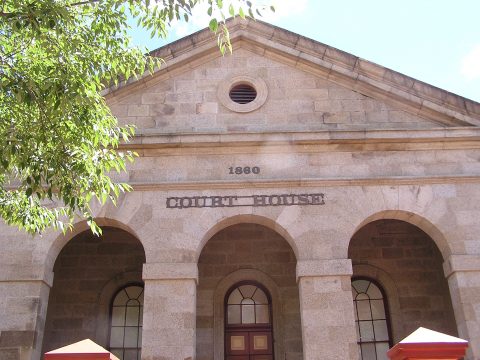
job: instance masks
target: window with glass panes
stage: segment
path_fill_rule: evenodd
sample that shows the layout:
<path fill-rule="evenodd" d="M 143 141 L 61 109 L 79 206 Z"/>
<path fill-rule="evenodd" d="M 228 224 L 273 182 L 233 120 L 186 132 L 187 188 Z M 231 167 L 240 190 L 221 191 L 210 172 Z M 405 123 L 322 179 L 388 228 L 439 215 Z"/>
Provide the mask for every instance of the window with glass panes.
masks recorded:
<path fill-rule="evenodd" d="M 143 311 L 143 285 L 129 285 L 119 290 L 116 294 L 113 300 L 111 310 L 110 345 L 110 351 L 114 354 L 121 360 L 140 360 L 141 356 L 142 327 Z"/>
<path fill-rule="evenodd" d="M 387 308 L 386 298 L 383 291 L 379 285 L 372 280 L 367 278 L 357 278 L 352 280 L 352 292 L 354 304 L 357 337 L 360 348 L 362 360 L 387 360 L 388 358 L 386 354 L 391 345 L 391 340 Z"/>
<path fill-rule="evenodd" d="M 259 287 L 253 284 L 244 284 L 234 289 L 230 294 L 227 301 L 227 325 L 240 324 L 266 324 L 270 323 L 270 316 L 269 301 L 265 292 Z"/>

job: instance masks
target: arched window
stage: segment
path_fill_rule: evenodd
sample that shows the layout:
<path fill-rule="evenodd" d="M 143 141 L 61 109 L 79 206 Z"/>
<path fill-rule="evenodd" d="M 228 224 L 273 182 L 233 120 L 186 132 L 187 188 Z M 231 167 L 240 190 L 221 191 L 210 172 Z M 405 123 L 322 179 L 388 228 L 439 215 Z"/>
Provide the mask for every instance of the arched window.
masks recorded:
<path fill-rule="evenodd" d="M 142 330 L 143 308 L 143 285 L 134 284 L 126 286 L 118 291 L 112 300 L 111 313 L 110 341 L 109 343 L 110 351 L 114 354 L 121 360 L 140 360 L 141 354 Z"/>
<path fill-rule="evenodd" d="M 352 292 L 354 304 L 357 337 L 360 348 L 362 360 L 367 360 L 388 359 L 386 354 L 388 350 L 392 345 L 391 339 L 387 304 L 383 289 L 371 279 L 365 278 L 357 278 L 352 280 Z"/>
<path fill-rule="evenodd" d="M 265 324 L 270 324 L 270 302 L 264 290 L 257 286 L 252 284 L 244 284 L 233 289 L 228 297 L 227 304 L 227 325 Z"/>
<path fill-rule="evenodd" d="M 232 287 L 225 297 L 225 345 L 226 359 L 242 359 L 247 358 L 252 359 L 273 360 L 273 348 L 272 319 L 270 295 L 260 284 L 252 282 L 241 282 Z"/>

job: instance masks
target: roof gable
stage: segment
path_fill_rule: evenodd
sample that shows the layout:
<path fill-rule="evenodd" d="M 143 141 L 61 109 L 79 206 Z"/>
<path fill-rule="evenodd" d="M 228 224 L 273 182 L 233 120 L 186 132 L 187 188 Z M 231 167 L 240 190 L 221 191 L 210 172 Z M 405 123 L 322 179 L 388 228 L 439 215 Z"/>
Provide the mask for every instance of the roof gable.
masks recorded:
<path fill-rule="evenodd" d="M 147 86 L 129 91 L 117 103 L 111 104 L 112 110 L 123 124 L 134 123 L 138 129 L 155 129 L 162 133 L 180 133 L 277 132 L 343 130 L 397 129 L 427 129 L 443 127 L 442 123 L 423 118 L 386 103 L 382 100 L 372 98 L 305 71 L 257 54 L 248 49 L 238 47 L 231 56 L 219 57 L 199 65 L 195 69 L 186 68 L 184 72 L 176 74 L 157 82 L 150 82 Z M 224 83 L 230 79 L 241 78 L 246 76 L 251 79 L 260 79 L 266 86 L 266 102 L 256 110 L 243 113 L 231 111 L 222 99 L 221 92 L 227 97 Z"/>
<path fill-rule="evenodd" d="M 344 129 L 348 125 L 351 129 L 370 128 L 386 128 L 429 128 L 441 126 L 478 126 L 480 122 L 480 104 L 445 91 L 315 41 L 259 21 L 234 19 L 228 23 L 234 48 L 233 56 L 221 57 L 209 29 L 203 30 L 152 52 L 165 60 L 166 65 L 157 71 L 154 76 L 147 75 L 139 80 L 130 81 L 116 89 L 110 89 L 108 99 L 116 114 L 122 117 L 130 112 L 121 107 L 132 94 L 155 88 L 161 83 L 173 86 L 191 73 L 213 65 L 218 69 L 210 71 L 210 77 L 203 80 L 211 83 L 233 74 L 228 65 L 228 61 L 240 61 L 242 52 L 248 51 L 254 61 L 266 61 L 288 67 L 289 72 L 308 74 L 306 84 L 300 89 L 292 82 L 290 91 L 283 93 L 290 103 L 295 99 L 295 90 L 304 90 L 302 96 L 313 97 L 313 110 L 309 116 L 316 119 L 317 130 L 336 128 Z M 171 108 L 165 103 L 159 105 L 145 116 L 170 115 Z M 275 99 L 271 95 L 280 89 L 270 86 L 269 100 L 264 106 L 268 107 Z M 262 129 L 240 127 L 223 128 L 224 131 L 239 130 L 253 131 Z M 300 110 L 298 119 L 290 119 L 299 123 L 310 120 Z M 288 131 L 284 126 L 274 126 L 270 130 Z M 307 83 L 313 81 L 326 84 L 313 87 Z M 205 126 L 203 131 L 214 131 L 222 129 Z M 196 107 L 205 102 L 191 99 Z M 256 117 L 251 114 L 243 117 L 248 123 L 248 117 Z M 297 99 L 297 105 L 301 106 L 301 99 Z M 204 105 L 204 109 L 215 105 Z M 150 128 L 154 124 L 150 118 Z M 244 68 L 244 75 L 249 70 Z M 159 123 L 155 120 L 154 128 Z M 301 130 L 316 130 L 310 128 Z"/>

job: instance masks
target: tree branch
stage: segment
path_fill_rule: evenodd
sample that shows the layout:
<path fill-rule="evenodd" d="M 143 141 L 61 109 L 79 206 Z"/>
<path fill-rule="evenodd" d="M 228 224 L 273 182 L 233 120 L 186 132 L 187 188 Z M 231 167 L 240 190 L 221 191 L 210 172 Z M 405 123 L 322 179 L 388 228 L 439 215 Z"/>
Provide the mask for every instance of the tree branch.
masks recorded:
<path fill-rule="evenodd" d="M 86 1 L 81 1 L 67 5 L 72 7 L 74 6 L 77 6 L 89 4 L 100 2 L 100 0 L 84 0 Z"/>

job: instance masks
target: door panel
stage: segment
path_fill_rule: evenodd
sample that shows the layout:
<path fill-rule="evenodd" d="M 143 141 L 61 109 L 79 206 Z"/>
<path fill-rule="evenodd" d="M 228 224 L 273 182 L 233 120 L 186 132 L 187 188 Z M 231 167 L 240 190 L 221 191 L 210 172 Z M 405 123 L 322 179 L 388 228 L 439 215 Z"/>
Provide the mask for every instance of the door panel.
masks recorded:
<path fill-rule="evenodd" d="M 226 332 L 226 353 L 228 356 L 235 355 L 247 355 L 247 359 L 248 357 L 250 345 L 249 342 L 249 332 Z"/>
<path fill-rule="evenodd" d="M 271 354 L 273 353 L 272 349 L 272 345 L 271 332 L 267 332 L 263 331 L 264 332 L 249 332 L 250 354 Z"/>

